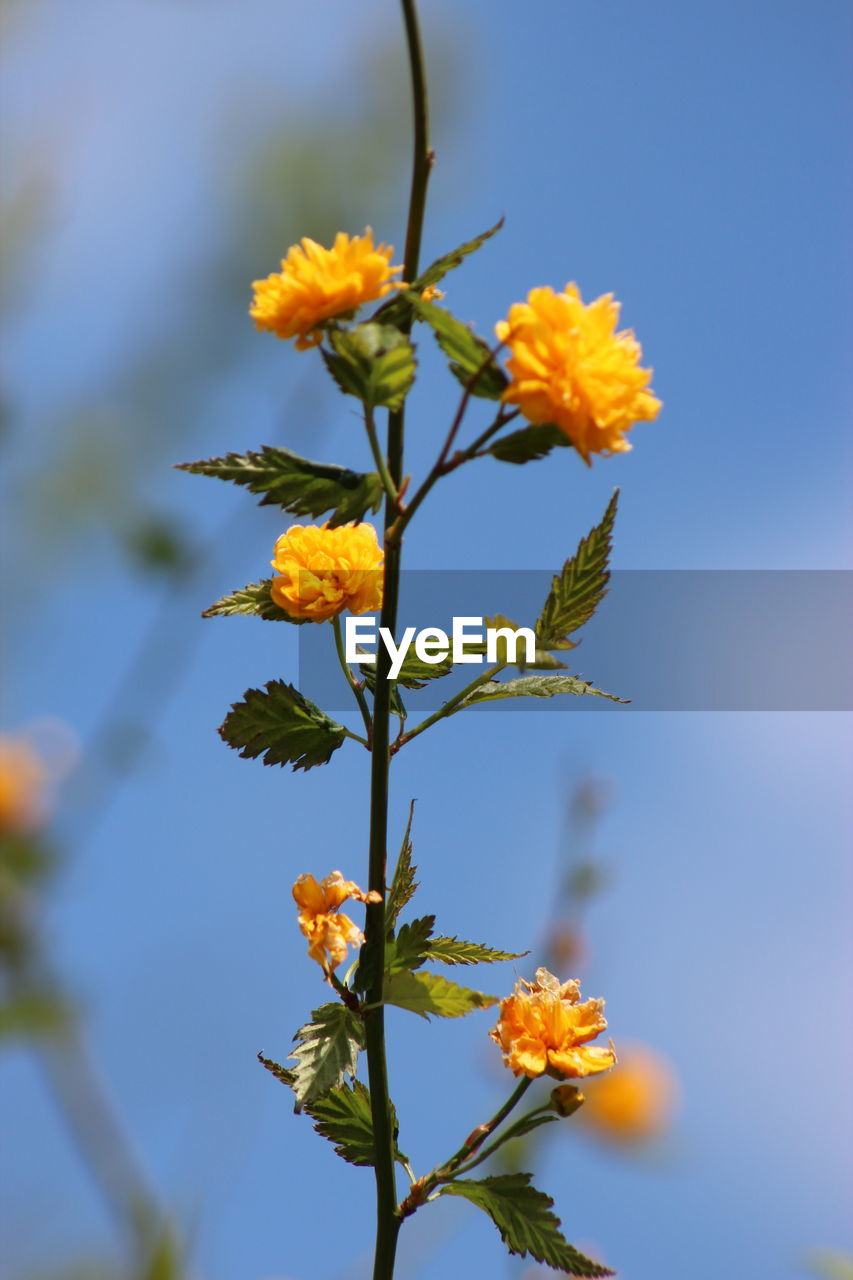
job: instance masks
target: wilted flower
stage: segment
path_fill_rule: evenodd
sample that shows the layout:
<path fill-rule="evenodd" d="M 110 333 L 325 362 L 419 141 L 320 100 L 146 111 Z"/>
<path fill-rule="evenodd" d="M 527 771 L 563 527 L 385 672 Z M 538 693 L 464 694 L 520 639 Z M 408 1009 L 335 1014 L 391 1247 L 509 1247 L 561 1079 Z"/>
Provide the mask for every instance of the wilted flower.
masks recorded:
<path fill-rule="evenodd" d="M 340 871 L 334 871 L 320 882 L 311 874 L 301 875 L 294 884 L 292 892 L 300 911 L 298 918 L 299 927 L 309 942 L 308 953 L 328 973 L 335 968 L 345 959 L 349 945 L 363 942 L 363 934 L 353 921 L 337 911 L 344 901 L 351 899 L 364 903 L 381 901 L 381 895 L 375 891 L 363 892 L 354 882 L 345 880 Z"/>
<path fill-rule="evenodd" d="M 445 297 L 445 293 L 435 285 L 427 285 L 422 291 L 420 296 L 422 301 L 427 302 L 431 302 L 443 299 Z"/>
<path fill-rule="evenodd" d="M 581 1003 L 579 983 L 573 980 L 562 983 L 544 968 L 538 968 L 534 983 L 519 979 L 512 995 L 501 1002 L 498 1024 L 489 1035 L 502 1047 L 505 1064 L 517 1075 L 536 1077 L 546 1074 L 558 1079 L 581 1078 L 608 1070 L 617 1061 L 613 1049 L 587 1045 L 607 1028 L 602 999 L 591 999 Z"/>
<path fill-rule="evenodd" d="M 351 313 L 365 303 L 381 298 L 399 284 L 391 279 L 403 268 L 389 266 L 394 248 L 382 244 L 374 246 L 372 229 L 367 228 L 362 238 L 339 231 L 330 250 L 307 238 L 291 247 L 281 264 L 281 271 L 253 283 L 254 297 L 249 313 L 258 329 L 271 331 L 282 339 L 296 338 L 296 349 L 304 350 L 316 345 L 322 338 L 320 327 L 325 321 Z"/>
<path fill-rule="evenodd" d="M 582 1117 L 584 1124 L 598 1135 L 616 1143 L 629 1144 L 643 1142 L 660 1135 L 668 1127 L 677 1098 L 677 1082 L 670 1064 L 660 1055 L 644 1045 L 632 1045 L 620 1050 L 620 1062 L 610 1074 L 589 1087 Z"/>
<path fill-rule="evenodd" d="M 507 367 L 512 379 L 503 400 L 518 406 L 531 423 L 555 423 L 588 463 L 591 454 L 624 452 L 631 448 L 624 436 L 635 422 L 655 419 L 662 404 L 648 389 L 653 371 L 639 367 L 642 351 L 631 330 L 616 332 L 620 306 L 609 293 L 585 306 L 577 286 L 570 282 L 561 294 L 548 287 L 531 289 L 526 303 L 512 304 L 507 319 L 496 324 L 495 333 L 511 349 Z"/>
<path fill-rule="evenodd" d="M 279 575 L 272 579 L 271 594 L 273 601 L 292 616 L 324 623 L 347 609 L 355 615 L 377 610 L 382 606 L 384 552 L 378 543 L 373 525 L 362 523 L 335 527 L 294 525 L 276 541 L 272 565 Z"/>
<path fill-rule="evenodd" d="M 48 776 L 44 763 L 26 737 L 0 734 L 0 834 L 25 834 L 38 828 L 47 816 L 46 791 Z"/>

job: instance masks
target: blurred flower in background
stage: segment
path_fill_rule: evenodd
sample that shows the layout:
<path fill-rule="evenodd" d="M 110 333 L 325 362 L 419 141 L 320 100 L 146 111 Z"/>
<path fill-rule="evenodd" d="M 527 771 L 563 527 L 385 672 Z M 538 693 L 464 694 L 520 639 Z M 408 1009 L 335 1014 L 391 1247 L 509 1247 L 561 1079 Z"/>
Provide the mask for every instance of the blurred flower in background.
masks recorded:
<path fill-rule="evenodd" d="M 660 1137 L 670 1129 L 678 1099 L 678 1082 L 673 1066 L 664 1056 L 647 1045 L 619 1042 L 617 1065 L 605 1076 L 588 1082 L 584 1089 L 584 1104 L 580 1111 L 578 1119 L 592 1135 L 618 1145 L 638 1145 Z"/>

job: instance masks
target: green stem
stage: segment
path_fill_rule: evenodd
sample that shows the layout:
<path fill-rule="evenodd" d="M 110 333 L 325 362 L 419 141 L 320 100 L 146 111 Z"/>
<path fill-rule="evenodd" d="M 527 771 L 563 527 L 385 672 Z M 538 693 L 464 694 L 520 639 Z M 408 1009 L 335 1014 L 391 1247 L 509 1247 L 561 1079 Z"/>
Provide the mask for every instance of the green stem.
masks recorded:
<path fill-rule="evenodd" d="M 333 620 L 333 628 L 337 655 L 343 672 L 358 704 L 366 730 L 367 738 L 365 745 L 369 745 L 372 734 L 372 722 L 362 685 L 355 677 L 345 655 L 345 650 L 340 621 L 340 616 L 336 615 Z M 360 737 L 358 741 L 364 741 Z"/>
<path fill-rule="evenodd" d="M 487 1123 L 474 1132 L 451 1158 L 436 1170 L 436 1181 L 446 1181 L 446 1175 L 454 1174 L 493 1131 L 506 1119 L 524 1095 L 532 1083 L 532 1078 L 524 1076 L 505 1103 Z"/>
<path fill-rule="evenodd" d="M 446 1161 L 414 1184 L 411 1191 L 401 1205 L 401 1211 L 404 1217 L 414 1213 L 420 1205 L 424 1203 L 437 1186 L 451 1181 L 462 1172 L 466 1172 L 487 1157 L 485 1152 L 475 1160 L 470 1159 L 482 1146 L 484 1142 L 512 1112 L 533 1082 L 531 1078 L 523 1077 L 504 1104 L 487 1123 L 476 1128 L 457 1151 Z M 500 1144 L 499 1140 L 488 1149 L 489 1154 Z"/>
<path fill-rule="evenodd" d="M 454 713 L 468 695 L 487 682 L 507 666 L 507 662 L 500 662 L 479 675 L 439 709 L 412 729 L 399 737 L 395 746 L 395 751 L 403 746 L 442 719 Z"/>
<path fill-rule="evenodd" d="M 436 462 L 396 522 L 392 532 L 394 537 L 401 537 L 405 528 L 438 480 L 451 472 L 464 463 L 478 456 L 478 450 L 501 430 L 503 426 L 517 417 L 520 411 L 516 409 L 508 413 L 501 411 L 486 430 L 481 433 L 467 448 L 459 452 L 452 458 L 447 457 L 462 418 L 458 413 L 444 446 Z M 467 390 L 460 404 L 462 412 L 467 404 Z"/>
<path fill-rule="evenodd" d="M 510 1131 L 510 1135 L 502 1135 L 486 1147 L 479 1149 L 475 1158 L 464 1163 L 455 1169 L 454 1176 L 466 1174 L 489 1159 L 505 1142 L 511 1140 L 514 1135 Z M 530 1119 L 547 1111 L 552 1111 L 549 1104 L 532 1109 L 520 1118 L 517 1123 Z"/>
<path fill-rule="evenodd" d="M 368 972 L 374 974 L 365 1001 L 372 1006 L 364 1015 L 375 1163 L 377 1222 L 373 1280 L 392 1280 L 400 1218 L 397 1203 L 395 1152 L 385 1049 L 384 1008 L 382 1004 L 386 923 L 385 906 L 390 750 L 390 656 L 385 645 L 378 652 L 374 704 L 370 794 L 370 822 L 368 887 L 381 893 L 381 901 L 366 906 L 364 961 Z M 414 126 L 414 147 L 403 278 L 410 282 L 417 277 L 428 180 L 432 159 L 429 148 L 427 91 L 424 64 L 415 0 L 401 0 L 412 83 Z M 386 534 L 398 516 L 397 501 L 388 493 L 385 510 L 385 547 L 384 592 L 380 623 L 394 635 L 396 631 L 400 579 L 401 541 L 390 542 Z M 388 414 L 387 469 L 393 489 L 399 494 L 403 471 L 404 409 Z"/>
<path fill-rule="evenodd" d="M 387 498 L 396 508 L 399 503 L 399 494 L 387 466 L 386 461 L 379 442 L 373 410 L 365 406 L 365 425 L 375 464 Z"/>

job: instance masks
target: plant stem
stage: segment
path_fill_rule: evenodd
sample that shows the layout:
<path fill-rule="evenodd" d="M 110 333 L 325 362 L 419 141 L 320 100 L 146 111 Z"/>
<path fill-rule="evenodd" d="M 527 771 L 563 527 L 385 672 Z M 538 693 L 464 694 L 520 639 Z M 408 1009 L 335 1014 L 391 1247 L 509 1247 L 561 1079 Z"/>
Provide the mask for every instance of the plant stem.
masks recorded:
<path fill-rule="evenodd" d="M 524 1076 L 505 1103 L 486 1124 L 474 1131 L 475 1139 L 469 1138 L 450 1159 L 436 1171 L 439 1180 L 445 1180 L 444 1175 L 454 1173 L 509 1115 L 524 1095 L 532 1083 L 532 1078 Z"/>
<path fill-rule="evenodd" d="M 339 615 L 336 615 L 333 620 L 333 628 L 337 655 L 347 682 L 352 690 L 359 707 L 365 727 L 368 745 L 372 736 L 372 722 L 362 686 L 355 677 L 345 655 L 345 651 Z"/>
<path fill-rule="evenodd" d="M 479 675 L 434 713 L 409 731 L 400 736 L 395 745 L 395 751 L 442 719 L 454 713 L 468 695 L 487 682 L 507 666 L 507 662 L 500 662 Z"/>
<path fill-rule="evenodd" d="M 436 462 L 394 525 L 392 536 L 399 538 L 421 504 L 439 479 L 455 470 L 459 466 L 477 456 L 479 449 L 501 430 L 503 426 L 517 417 L 520 411 L 516 409 L 506 413 L 501 411 L 486 430 L 481 433 L 467 448 L 459 452 L 452 458 L 447 457 L 463 415 L 470 393 L 467 389 L 461 401 L 459 411 L 443 448 Z"/>
<path fill-rule="evenodd" d="M 446 1161 L 414 1184 L 411 1191 L 401 1205 L 401 1212 L 404 1218 L 415 1212 L 427 1199 L 436 1186 L 452 1181 L 457 1174 L 472 1168 L 485 1157 L 485 1152 L 475 1160 L 469 1160 L 482 1146 L 484 1142 L 507 1117 L 519 1102 L 533 1082 L 531 1078 L 523 1077 L 504 1104 L 486 1124 L 478 1126 L 455 1153 Z M 499 1140 L 487 1149 L 489 1155 L 500 1144 Z"/>
<path fill-rule="evenodd" d="M 379 442 L 373 410 L 365 406 L 365 425 L 373 457 L 387 498 L 396 508 L 399 502 L 399 495 L 398 490 L 388 470 L 387 464 Z"/>
<path fill-rule="evenodd" d="M 377 1225 L 373 1280 L 392 1280 L 400 1218 L 397 1205 L 394 1144 L 386 1064 L 383 995 L 384 954 L 386 930 L 385 903 L 390 753 L 390 656 L 385 645 L 378 652 L 374 704 L 370 794 L 370 820 L 368 888 L 379 891 L 382 901 L 368 904 L 366 913 L 364 959 L 367 971 L 373 975 L 365 1002 L 376 1006 L 364 1014 L 373 1135 L 377 1204 Z M 413 166 L 405 249 L 404 278 L 410 282 L 417 276 L 428 180 L 432 158 L 429 148 L 427 93 L 422 46 L 414 0 L 401 0 L 413 92 L 414 138 Z M 398 516 L 397 502 L 388 493 L 385 510 L 386 548 L 384 590 L 381 624 L 395 635 L 400 581 L 401 541 L 389 542 L 387 532 Z M 388 414 L 387 468 L 394 491 L 399 492 L 403 474 L 404 410 Z"/>

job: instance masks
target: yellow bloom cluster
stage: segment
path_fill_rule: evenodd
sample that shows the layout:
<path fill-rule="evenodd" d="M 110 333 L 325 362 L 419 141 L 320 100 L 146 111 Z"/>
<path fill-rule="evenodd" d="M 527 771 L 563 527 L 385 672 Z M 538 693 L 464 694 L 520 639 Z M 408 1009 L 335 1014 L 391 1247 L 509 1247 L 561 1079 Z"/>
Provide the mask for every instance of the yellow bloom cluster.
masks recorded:
<path fill-rule="evenodd" d="M 599 1136 L 617 1144 L 633 1144 L 647 1141 L 662 1134 L 670 1123 L 678 1092 L 675 1075 L 670 1065 L 661 1055 L 644 1045 L 632 1045 L 620 1050 L 620 1061 L 611 1073 L 589 1087 L 581 1121 Z"/>
<path fill-rule="evenodd" d="M 512 379 L 503 400 L 519 406 L 524 416 L 533 423 L 555 423 L 588 463 L 592 453 L 613 454 L 631 449 L 624 436 L 635 422 L 655 419 L 662 405 L 648 388 L 653 372 L 640 367 L 641 347 L 630 330 L 616 332 L 620 306 L 609 293 L 585 306 L 577 286 L 570 282 L 561 294 L 548 287 L 531 289 L 526 302 L 511 305 L 507 320 L 496 324 L 496 336 L 511 349 L 507 367 Z"/>
<path fill-rule="evenodd" d="M 327 974 L 333 970 L 345 959 L 349 945 L 363 942 L 363 934 L 350 918 L 337 910 L 346 900 L 351 899 L 364 903 L 381 901 L 381 895 L 375 891 L 363 892 L 354 882 L 345 880 L 340 871 L 334 871 L 320 882 L 311 874 L 301 875 L 293 886 L 293 897 L 300 909 L 298 919 L 299 927 L 309 942 L 308 955 L 319 963 Z"/>
<path fill-rule="evenodd" d="M 362 523 L 335 527 L 294 525 L 276 541 L 272 565 L 278 575 L 272 579 L 271 593 L 273 601 L 293 617 L 324 622 L 347 610 L 355 614 L 378 610 L 382 606 L 384 550 L 379 546 L 374 526 Z"/>
<path fill-rule="evenodd" d="M 602 999 L 591 999 L 581 1003 L 579 983 L 573 980 L 562 983 L 544 968 L 538 968 L 533 984 L 519 979 L 512 995 L 501 1002 L 499 1022 L 489 1035 L 502 1048 L 505 1063 L 516 1076 L 524 1075 L 533 1078 L 546 1074 L 558 1079 L 572 1079 L 594 1075 L 609 1069 L 617 1061 L 613 1049 L 587 1045 L 607 1028 Z"/>
<path fill-rule="evenodd" d="M 291 247 L 281 264 L 281 271 L 253 283 L 254 297 L 249 313 L 258 329 L 270 331 L 282 339 L 296 338 L 296 349 L 304 350 L 318 344 L 322 336 L 320 326 L 330 319 L 351 313 L 365 303 L 381 298 L 400 284 L 391 278 L 403 269 L 389 265 L 394 249 L 383 244 L 374 246 L 372 229 L 367 228 L 364 235 L 351 237 L 342 231 L 337 234 L 332 248 L 327 249 L 307 237 Z"/>
<path fill-rule="evenodd" d="M 46 799 L 47 771 L 41 759 L 26 737 L 0 734 L 0 834 L 25 834 L 38 828 L 46 816 Z"/>

